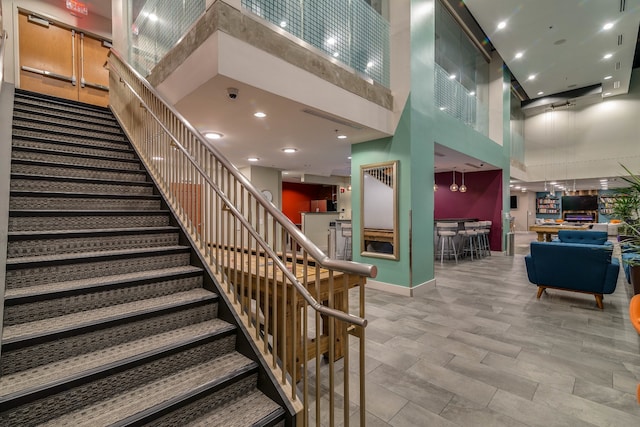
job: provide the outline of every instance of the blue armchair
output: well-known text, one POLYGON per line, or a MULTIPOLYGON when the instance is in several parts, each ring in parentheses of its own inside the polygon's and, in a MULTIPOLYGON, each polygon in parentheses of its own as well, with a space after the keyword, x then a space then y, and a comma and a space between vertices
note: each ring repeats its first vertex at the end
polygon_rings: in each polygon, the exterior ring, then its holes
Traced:
POLYGON ((610 294, 615 291, 619 270, 619 260, 612 257, 612 246, 599 244, 595 245, 578 243, 544 242, 532 242, 530 247, 531 253, 525 257, 525 260, 529 281, 538 286, 537 299, 541 296, 545 289, 549 288, 593 294, 599 309, 603 308, 602 298, 604 294, 610 294))
POLYGON ((606 245, 612 245, 612 243, 608 241, 608 236, 607 232, 603 231, 581 230, 560 230, 558 233, 558 238, 553 240, 555 242, 583 244, 606 245))

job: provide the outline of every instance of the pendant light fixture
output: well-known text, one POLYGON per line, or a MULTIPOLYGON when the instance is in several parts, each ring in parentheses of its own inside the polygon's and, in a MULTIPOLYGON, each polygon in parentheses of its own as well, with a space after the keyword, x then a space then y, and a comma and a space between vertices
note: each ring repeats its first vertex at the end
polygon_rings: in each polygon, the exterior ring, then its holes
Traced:
POLYGON ((433 189, 434 192, 438 190, 438 185, 435 183, 434 182, 433 189))
POLYGON ((465 185, 465 181, 464 179, 465 173, 463 169, 462 174, 462 183, 460 187, 459 186, 459 190, 461 193, 465 193, 467 190, 467 186, 465 185))
POLYGON ((453 177, 453 181, 449 188, 450 188, 450 191, 454 192, 458 191, 459 188, 455 181, 455 167, 452 171, 453 177))

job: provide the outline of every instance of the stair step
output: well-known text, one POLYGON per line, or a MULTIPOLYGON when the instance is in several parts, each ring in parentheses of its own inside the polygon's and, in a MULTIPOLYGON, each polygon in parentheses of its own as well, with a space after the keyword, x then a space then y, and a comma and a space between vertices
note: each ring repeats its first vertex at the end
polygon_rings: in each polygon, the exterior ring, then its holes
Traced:
POLYGON ((77 167, 113 169, 123 169, 135 171, 142 171, 138 158, 122 159, 115 159, 109 156, 104 156, 96 154, 92 155, 84 153, 75 153, 71 152, 61 153, 58 151, 45 148, 21 147, 13 144, 12 151, 12 161, 18 160, 37 161, 50 164, 54 164, 61 163, 65 165, 73 165, 77 167))
POLYGON ((135 357, 147 356, 156 354, 208 338, 228 336, 230 332, 235 332, 236 326, 217 318, 208 321, 195 324, 157 334, 114 346, 107 349, 72 357, 49 364, 37 367, 24 371, 0 377, 0 400, 14 399, 19 396, 54 387, 61 382, 73 381, 87 376, 96 372, 96 370, 123 364, 135 357))
POLYGON ((101 275, 130 273, 148 270, 188 265, 190 260, 190 247, 174 246, 172 247, 165 247, 111 251, 88 252, 81 254, 68 254, 7 259, 6 284, 7 289, 23 288, 39 284, 55 283, 62 281, 87 279, 101 275))
POLYGON ((202 274, 202 269, 190 265, 182 266, 122 274, 111 275, 85 279, 66 281, 49 284, 37 285, 26 288, 7 289, 5 293, 5 301, 10 305, 14 299, 25 299, 29 301, 38 300, 51 295, 60 295, 75 294, 89 290, 96 289, 104 289, 137 283, 149 283, 157 280, 181 277, 190 277, 195 275, 202 274))
POLYGON ((256 389, 246 394, 242 394, 232 401, 217 407, 209 401, 216 396, 208 396, 183 407, 150 424, 154 426, 173 426, 178 425, 192 427, 216 427, 239 426, 272 426, 284 420, 285 412, 280 406, 256 389))
POLYGON ((85 166, 71 164, 59 163, 53 164, 45 161, 13 159, 11 163, 11 174, 18 174, 46 176, 71 177, 104 180, 113 180, 131 182, 147 182, 147 173, 141 170, 133 171, 125 169, 121 169, 115 170, 111 168, 102 168, 94 167, 90 169, 85 166))
POLYGON ((16 145, 16 141, 25 141, 56 144, 60 145, 75 146, 89 148, 108 149, 124 151, 133 151, 131 147, 127 141, 123 139, 118 140, 114 139, 106 139, 87 136, 63 133, 54 133, 35 130, 31 128, 16 127, 14 124, 12 135, 14 141, 12 145, 16 145))
MULTIPOLYGON (((9 326, 107 307, 184 292, 194 289, 202 288, 203 283, 202 270, 194 274, 187 274, 167 276, 152 280, 146 278, 136 281, 128 281, 109 286, 85 286, 64 292, 56 292, 52 289, 48 289, 43 293, 5 299, 4 326, 9 326)), ((59 285, 52 288, 57 289, 59 285)))
MULTIPOLYGON (((47 425, 110 425, 122 419, 187 394, 194 388, 205 387, 210 384, 232 384, 235 392, 245 393, 254 388, 257 380, 257 364, 234 350, 236 337, 232 335, 218 340, 209 340, 137 360, 96 373, 87 378, 81 378, 46 391, 16 398, 2 404, 7 409, 0 414, 0 424, 13 425, 19 421, 21 425, 39 424, 51 420, 47 425)), ((222 398, 229 397, 228 391, 222 398)))
POLYGON ((124 143, 127 142, 126 137, 121 133, 116 134, 108 132, 93 130, 88 130, 77 128, 73 128, 66 126, 21 119, 14 117, 12 125, 13 131, 13 135, 18 136, 45 136, 61 140, 76 141, 82 138, 89 139, 96 141, 108 141, 124 143))
POLYGON ((17 258, 27 256, 37 256, 68 253, 80 253, 86 251, 115 250, 142 247, 173 246, 178 244, 180 230, 176 227, 149 227, 147 228, 137 228, 109 230, 94 230, 66 231, 43 233, 12 233, 8 234, 7 258, 17 258))
POLYGON ((155 211, 116 210, 112 211, 100 210, 93 211, 87 210, 68 211, 52 210, 10 210, 8 230, 12 232, 63 230, 107 229, 114 228, 139 227, 156 227, 169 225, 169 216, 168 211, 161 210, 155 211))
MULTIPOLYGON (((94 310, 88 317, 86 313, 79 313, 63 316, 59 319, 33 322, 5 328, 2 346, 2 356, 0 360, 2 376, 23 371, 65 359, 123 344, 164 332, 216 319, 218 310, 218 296, 202 289, 182 294, 149 301, 130 303, 123 308, 131 309, 123 313, 106 310, 99 311, 101 318, 94 319, 98 312, 94 310), (38 325, 48 329, 39 330, 38 325)), ((122 311, 123 307, 117 309, 122 311)))
POLYGON ((152 195, 154 187, 153 182, 130 182, 89 178, 37 175, 11 174, 10 191, 35 191, 92 194, 138 195, 152 195))
POLYGON ((66 99, 45 95, 38 93, 15 89, 15 100, 24 104, 43 107, 51 111, 61 111, 78 113, 82 115, 89 116, 109 118, 113 119, 113 115, 108 108, 66 99))
POLYGON ((115 147, 119 144, 88 145, 82 141, 73 142, 52 140, 43 138, 18 138, 14 137, 12 144, 13 150, 17 147, 34 149, 47 150, 61 154, 72 154, 95 156, 99 156, 103 158, 137 160, 135 152, 127 146, 122 143, 122 148, 115 147), (113 147, 109 147, 106 145, 113 145, 113 147))
POLYGON ((70 193, 42 192, 18 191, 11 191, 10 195, 9 208, 14 210, 29 209, 58 210, 71 209, 76 210, 83 209, 92 210, 103 209, 126 210, 137 210, 141 211, 150 210, 159 210, 161 207, 161 198, 159 195, 113 194, 92 194, 70 193))
POLYGON ((63 110, 49 108, 33 104, 25 103, 20 99, 16 97, 14 105, 14 114, 24 118, 36 116, 35 117, 68 121, 73 121, 79 124, 85 125, 97 125, 120 129, 119 125, 113 116, 106 118, 91 116, 86 117, 73 112, 67 112, 63 110))
MULTIPOLYGON (((212 394, 212 404, 208 409, 214 411, 219 410, 221 405, 239 395, 245 395, 254 391, 257 380, 256 364, 238 353, 231 353, 184 370, 174 375, 169 376, 163 381, 155 381, 121 395, 54 420, 49 425, 60 425, 68 420, 79 426, 106 425, 138 425, 147 424, 148 413, 158 412, 168 406, 180 404, 194 394, 193 390, 203 390, 212 394)), ((185 425, 177 420, 176 425, 185 425)), ((250 424, 230 424, 243 426, 250 424)), ((159 425, 163 424, 161 419, 159 425)))
POLYGON ((37 124, 40 126, 58 126, 68 128, 71 133, 77 130, 89 130, 125 137, 121 129, 114 120, 108 121, 102 120, 103 123, 98 123, 99 119, 80 121, 78 116, 67 117, 56 115, 48 114, 47 110, 35 111, 30 111, 23 109, 18 109, 14 108, 13 114, 14 120, 17 119, 22 123, 27 122, 37 124))

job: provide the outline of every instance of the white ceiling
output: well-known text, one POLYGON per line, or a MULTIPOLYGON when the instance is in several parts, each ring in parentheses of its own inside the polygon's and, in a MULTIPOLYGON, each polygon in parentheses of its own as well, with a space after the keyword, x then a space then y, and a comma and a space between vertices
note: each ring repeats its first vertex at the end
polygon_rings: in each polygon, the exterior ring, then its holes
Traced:
POLYGON ((602 93, 609 93, 613 96, 627 92, 632 68, 640 20, 640 0, 464 0, 465 4, 506 63, 513 74, 530 98, 539 98, 538 92, 543 91, 544 96, 597 84, 602 84, 602 93), (613 27, 607 31, 602 28, 607 23, 614 23, 613 27), (496 27, 501 22, 506 22, 506 27, 500 30, 496 27), (515 58, 518 51, 524 55, 520 58, 515 58), (619 81, 620 87, 614 89, 614 83, 619 81), (604 59, 605 54, 612 54, 611 58, 604 59), (529 75, 536 75, 535 79, 529 80, 529 75), (619 11, 624 2, 624 12, 619 11), (605 81, 604 76, 613 76, 605 81), (621 35, 621 45, 617 44, 621 35))

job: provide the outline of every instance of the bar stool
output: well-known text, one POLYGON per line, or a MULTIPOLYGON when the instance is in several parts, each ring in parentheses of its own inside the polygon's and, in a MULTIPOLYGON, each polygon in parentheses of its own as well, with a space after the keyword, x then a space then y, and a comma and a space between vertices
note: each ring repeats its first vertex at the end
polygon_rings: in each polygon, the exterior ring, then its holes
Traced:
POLYGON ((489 236, 492 223, 492 221, 479 221, 478 236, 480 243, 480 248, 482 253, 489 256, 491 255, 490 244, 489 236))
POLYGON ((471 260, 473 260, 475 252, 476 259, 478 259, 480 254, 479 249, 478 230, 479 226, 479 222, 464 222, 464 230, 460 230, 458 233, 462 238, 462 249, 461 251, 463 255, 469 252, 471 260))
MULTIPOLYGON (((450 260, 451 253, 453 253, 456 263, 458 262, 458 256, 454 239, 457 234, 457 230, 458 226, 457 223, 436 222, 436 231, 438 238, 437 247, 441 247, 440 248, 440 260, 442 265, 445 252, 445 241, 447 248, 446 252, 450 260)), ((437 248, 436 249, 436 256, 437 254, 437 248)))
POLYGON ((352 248, 352 224, 347 224, 343 223, 341 227, 341 234, 344 239, 343 258, 345 260, 352 260, 351 254, 352 248))

